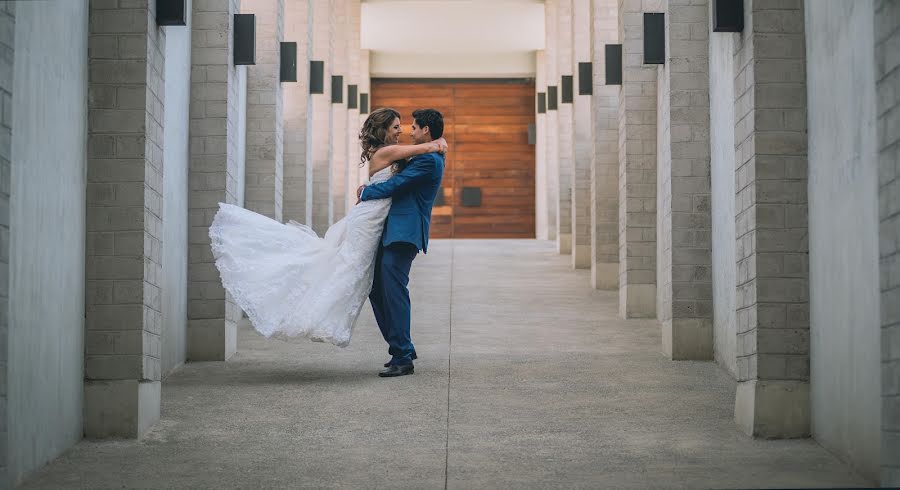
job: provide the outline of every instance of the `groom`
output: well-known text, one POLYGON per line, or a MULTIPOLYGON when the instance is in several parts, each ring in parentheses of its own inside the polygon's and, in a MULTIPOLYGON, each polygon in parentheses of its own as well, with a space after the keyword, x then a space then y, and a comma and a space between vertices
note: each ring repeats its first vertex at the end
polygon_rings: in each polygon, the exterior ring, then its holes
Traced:
MULTIPOLYGON (((378 376, 385 377, 405 376, 414 372, 413 360, 417 358, 410 334, 410 301, 408 288, 409 274, 412 262, 420 250, 427 253, 427 248, 432 207, 442 179, 444 167, 444 157, 439 153, 429 153, 412 158, 404 169, 385 182, 359 187, 357 194, 361 201, 392 197, 393 201, 385 224, 383 237, 376 256, 373 287, 369 297, 378 325, 385 340, 389 345, 389 353, 392 358, 378 376)), ((434 109, 421 109, 413 112, 412 138, 415 144, 426 143, 443 136, 443 115, 434 109)))

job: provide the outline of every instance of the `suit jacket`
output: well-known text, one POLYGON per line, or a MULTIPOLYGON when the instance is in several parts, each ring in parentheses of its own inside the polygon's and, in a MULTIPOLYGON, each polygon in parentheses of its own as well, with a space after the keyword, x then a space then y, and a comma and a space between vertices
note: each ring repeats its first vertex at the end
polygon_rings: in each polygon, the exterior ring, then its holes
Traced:
POLYGON ((426 253, 430 228, 430 223, 433 204, 440 186, 444 169, 444 156, 438 153, 429 153, 414 157, 403 170, 384 182, 369 185, 364 188, 361 197, 362 201, 392 197, 393 201, 386 222, 382 241, 383 247, 398 242, 412 243, 420 250, 426 253))

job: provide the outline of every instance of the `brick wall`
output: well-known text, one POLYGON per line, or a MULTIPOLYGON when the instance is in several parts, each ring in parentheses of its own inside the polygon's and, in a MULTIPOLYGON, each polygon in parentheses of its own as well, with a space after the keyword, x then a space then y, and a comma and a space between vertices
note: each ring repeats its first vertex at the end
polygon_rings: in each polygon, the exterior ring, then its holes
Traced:
POLYGON ((284 177, 283 190, 283 221, 293 220, 303 223, 309 223, 307 212, 307 128, 309 77, 309 41, 307 33, 309 8, 307 0, 288 0, 285 4, 284 33, 284 42, 297 42, 297 82, 282 82, 283 98, 283 173, 284 177))
POLYGON ((881 274, 881 310, 882 326, 881 341, 882 421, 881 450, 882 456, 881 487, 900 486, 900 396, 900 273, 900 210, 896 198, 900 193, 900 105, 900 59, 897 55, 900 44, 900 2, 885 0, 875 0, 875 52, 879 165, 880 248, 881 274))
POLYGON ((709 6, 706 0, 671 0, 668 5, 666 19, 667 41, 667 63, 660 70, 659 86, 658 229, 658 318, 663 325, 663 351, 673 359, 712 359, 712 313, 709 108, 709 46, 708 42, 709 6))
MULTIPOLYGON (((120 404, 115 398, 135 396, 143 383, 155 383, 157 393, 160 376, 161 295, 160 290, 161 269, 164 91, 164 31, 155 25, 155 3, 144 0, 120 7, 117 2, 91 3, 90 16, 89 59, 86 296, 85 377, 85 434, 89 436, 137 436, 146 428, 141 422, 147 414, 133 413, 139 407, 120 404), (138 381, 134 383, 116 384, 110 381, 138 381)), ((155 403, 157 419, 159 402, 157 395, 155 403)))
POLYGON ((210 250, 208 230, 220 202, 235 204, 237 200, 239 176, 238 146, 238 71, 232 64, 233 40, 233 15, 239 11, 239 2, 235 0, 217 3, 196 1, 193 6, 190 127, 191 135, 189 215, 188 358, 193 361, 208 360, 226 360, 236 351, 236 325, 240 317, 240 310, 223 288, 210 250))
POLYGON ((592 97, 588 95, 579 95, 579 63, 591 61, 591 5, 589 0, 573 1, 571 16, 571 35, 572 55, 570 69, 573 76, 573 158, 570 185, 571 189, 572 265, 574 269, 591 268, 591 154, 593 150, 591 124, 592 97))
POLYGON ((0 341, 0 486, 5 485, 8 479, 7 462, 7 394, 8 380, 7 376, 8 344, 9 259, 10 247, 9 232, 10 216, 9 212, 10 190, 12 111, 13 63, 14 54, 15 2, 1 2, 0 7, 0 286, 0 341))
POLYGON ((256 65, 247 71, 245 207, 280 221, 283 215, 283 189, 284 185, 283 158, 284 127, 282 85, 280 81, 280 43, 284 38, 284 0, 243 0, 241 12, 256 14, 256 65))
POLYGON ((573 0, 558 0, 555 37, 556 41, 556 61, 557 71, 553 81, 558 86, 559 102, 557 116, 558 132, 557 136, 558 144, 558 188, 557 241, 560 254, 572 254, 572 183, 574 167, 573 154, 574 150, 573 129, 573 103, 562 103, 562 76, 572 75, 572 12, 573 0))
POLYGON ((606 85, 605 58, 605 44, 619 44, 618 27, 618 0, 592 0, 592 34, 593 88, 591 117, 593 146, 591 168, 591 208, 592 286, 597 289, 614 290, 618 288, 618 164, 618 108, 619 87, 606 85))
POLYGON ((643 64, 643 11, 660 12, 663 4, 659 1, 619 0, 619 36, 623 45, 623 78, 619 96, 619 308, 622 318, 655 317, 656 243, 656 120, 657 66, 643 64))

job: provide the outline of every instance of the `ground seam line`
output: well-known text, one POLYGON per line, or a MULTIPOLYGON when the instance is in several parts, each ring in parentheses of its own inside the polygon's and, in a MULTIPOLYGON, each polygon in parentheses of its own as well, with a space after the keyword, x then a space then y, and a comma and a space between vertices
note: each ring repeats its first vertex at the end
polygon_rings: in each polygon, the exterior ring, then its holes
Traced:
POLYGON ((452 335, 452 321, 453 299, 453 274, 455 254, 455 241, 451 240, 450 281, 449 307, 448 316, 448 364, 447 403, 447 416, 445 450, 445 490, 448 488, 449 452, 450 405, 450 393, 451 371, 452 335))

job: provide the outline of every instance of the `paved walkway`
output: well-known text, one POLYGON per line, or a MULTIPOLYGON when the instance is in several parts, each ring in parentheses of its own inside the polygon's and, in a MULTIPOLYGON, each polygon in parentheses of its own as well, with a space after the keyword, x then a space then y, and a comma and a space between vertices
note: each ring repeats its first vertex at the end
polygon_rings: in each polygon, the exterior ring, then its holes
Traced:
POLYGON ((586 271, 570 271, 567 257, 556 256, 550 243, 533 241, 434 241, 430 253, 415 260, 412 282, 413 338, 419 355, 414 376, 383 380, 375 374, 388 355, 368 306, 358 322, 353 342, 345 349, 303 341, 265 340, 246 327, 240 331, 238 354, 228 363, 192 363, 163 382, 162 419, 143 441, 84 441, 26 482, 26 488, 85 487, 152 487, 511 488, 544 487, 615 488, 840 487, 870 485, 812 440, 765 441, 749 439, 737 430, 732 417, 735 383, 713 362, 669 362, 660 353, 660 333, 654 322, 616 319, 616 294, 592 291, 586 271))

